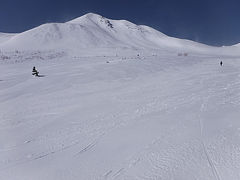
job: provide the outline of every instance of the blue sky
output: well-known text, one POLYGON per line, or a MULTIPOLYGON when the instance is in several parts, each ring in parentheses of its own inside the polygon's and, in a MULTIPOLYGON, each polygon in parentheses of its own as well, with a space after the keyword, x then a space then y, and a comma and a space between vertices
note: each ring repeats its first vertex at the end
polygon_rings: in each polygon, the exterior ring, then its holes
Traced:
POLYGON ((21 32, 32 28, 47 22, 64 22, 80 16, 90 12, 96 13, 112 19, 126 19, 137 24, 142 24, 150 26, 170 36, 189 39, 211 45, 221 46, 222 45, 232 45, 240 42, 240 0, 164 0, 57 0, 0 0, 0 32, 21 32))

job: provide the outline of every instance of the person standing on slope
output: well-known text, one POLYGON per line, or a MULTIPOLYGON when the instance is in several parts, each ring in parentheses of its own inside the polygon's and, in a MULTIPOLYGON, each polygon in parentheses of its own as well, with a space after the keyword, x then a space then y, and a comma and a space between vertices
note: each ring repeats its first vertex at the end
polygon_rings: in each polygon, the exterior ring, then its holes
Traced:
POLYGON ((36 69, 34 65, 32 72, 32 75, 39 76, 39 73, 36 69))
POLYGON ((223 66, 223 62, 221 60, 220 65, 221 66, 223 66))

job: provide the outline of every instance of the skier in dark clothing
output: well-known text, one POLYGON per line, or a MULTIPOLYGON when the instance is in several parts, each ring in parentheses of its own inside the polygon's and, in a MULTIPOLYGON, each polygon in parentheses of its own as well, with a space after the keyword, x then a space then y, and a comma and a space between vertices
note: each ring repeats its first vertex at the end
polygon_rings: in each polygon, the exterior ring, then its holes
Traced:
POLYGON ((32 72, 32 75, 39 76, 39 73, 36 69, 34 65, 32 72))
POLYGON ((223 62, 221 60, 220 65, 221 66, 223 66, 223 62))

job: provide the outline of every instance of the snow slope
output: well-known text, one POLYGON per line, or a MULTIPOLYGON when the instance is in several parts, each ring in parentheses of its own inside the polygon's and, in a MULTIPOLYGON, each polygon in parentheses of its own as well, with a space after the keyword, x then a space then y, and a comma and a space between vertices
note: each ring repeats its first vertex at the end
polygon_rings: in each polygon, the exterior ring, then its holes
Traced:
POLYGON ((12 48, 8 51, 4 50, 0 52, 0 179, 7 180, 184 180, 240 180, 240 55, 236 53, 237 47, 219 48, 215 51, 210 47, 188 41, 173 39, 146 27, 139 26, 147 31, 136 35, 139 39, 134 42, 127 40, 127 34, 137 29, 127 31, 127 26, 140 28, 126 21, 110 21, 114 28, 109 27, 108 20, 91 14, 82 17, 63 24, 50 24, 16 35, 1 46, 12 48), (178 56, 179 50, 173 43, 168 46, 161 46, 161 39, 165 39, 182 44, 186 48, 187 56, 178 56), (31 72, 33 65, 39 70, 41 77, 32 77, 31 72), (80 48, 73 51, 61 50, 68 46, 72 47, 74 41, 80 48), (71 39, 70 31, 71 27, 76 31, 76 39, 71 39), (102 44, 102 33, 110 40, 102 44), (41 43, 54 49, 43 50, 41 43), (65 34, 55 34, 59 27, 65 34), (29 38, 33 41, 32 46, 34 50, 30 50, 29 38), (159 49, 152 48, 152 44, 159 44, 159 49), (159 41, 154 41, 149 37, 159 37, 159 41), (115 29, 121 37, 113 36, 115 29), (81 36, 87 41, 80 47, 82 41, 81 36), (220 57, 223 62, 223 67, 219 65, 220 57), (24 50, 15 50, 22 45, 24 50), (94 44, 100 42, 95 48, 91 48, 94 44), (95 35, 86 35, 94 31, 95 35), (147 42, 145 47, 140 43, 147 42), (217 52, 222 52, 221 57, 217 52))
POLYGON ((118 57, 109 56, 95 57, 71 57, 56 59, 32 60, 11 64, 1 64, 0 69, 0 172, 0 179, 9 180, 67 180, 127 179, 131 180, 136 179, 190 180, 194 179, 203 180, 236 180, 240 178, 240 121, 240 66, 239 57, 224 57, 224 66, 220 67, 218 57, 195 54, 184 57, 179 57, 175 54, 163 51, 153 56, 146 52, 138 56, 134 56, 119 52, 118 57), (36 78, 31 76, 31 69, 34 65, 44 77, 36 78))
POLYGON ((65 49, 71 49, 105 47, 116 47, 139 48, 161 48, 168 47, 198 49, 202 48, 206 49, 208 46, 193 42, 194 41, 183 40, 169 37, 156 30, 146 26, 139 26, 124 20, 114 20, 108 19, 96 14, 89 13, 81 17, 65 23, 53 23, 45 24, 25 32, 19 34, 15 36, 8 41, 0 44, 0 47, 10 49, 36 49, 52 49, 56 48, 65 49))
POLYGON ((0 33, 0 43, 2 43, 9 40, 10 39, 16 35, 18 34, 10 33, 0 33))

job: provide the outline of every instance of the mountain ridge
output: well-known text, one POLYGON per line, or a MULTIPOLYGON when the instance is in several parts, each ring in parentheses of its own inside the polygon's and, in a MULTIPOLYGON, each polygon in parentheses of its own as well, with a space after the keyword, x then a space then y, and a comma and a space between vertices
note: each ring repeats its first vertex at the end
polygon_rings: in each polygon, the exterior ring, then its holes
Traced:
POLYGON ((137 25, 126 20, 115 20, 109 19, 97 14, 89 13, 82 16, 66 22, 64 23, 47 23, 21 33, 12 36, 4 41, 0 42, 0 47, 10 49, 54 49, 58 48, 63 49, 71 49, 86 48, 111 47, 138 48, 157 48, 155 49, 168 48, 194 49, 200 50, 198 49, 213 47, 207 45, 188 40, 170 37, 151 27, 143 25, 137 25))

